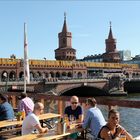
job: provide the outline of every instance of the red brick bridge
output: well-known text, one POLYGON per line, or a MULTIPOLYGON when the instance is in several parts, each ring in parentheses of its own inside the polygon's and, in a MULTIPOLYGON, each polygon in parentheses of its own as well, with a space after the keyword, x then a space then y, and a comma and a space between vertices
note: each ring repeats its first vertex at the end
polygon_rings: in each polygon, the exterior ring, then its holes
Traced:
MULTIPOLYGON (((103 79, 79 79, 63 80, 51 79, 47 79, 41 82, 32 82, 29 84, 27 84, 27 92, 31 92, 48 94, 57 95, 66 95, 68 96, 75 95, 75 94, 80 96, 105 95, 109 94, 109 91, 114 88, 114 87, 118 89, 119 87, 119 80, 118 83, 116 79, 112 82, 111 80, 103 79)), ((10 91, 11 90, 22 91, 24 87, 24 83, 22 82, 11 82, 7 83, 1 83, 0 85, 0 89, 4 91, 6 90, 10 91)))

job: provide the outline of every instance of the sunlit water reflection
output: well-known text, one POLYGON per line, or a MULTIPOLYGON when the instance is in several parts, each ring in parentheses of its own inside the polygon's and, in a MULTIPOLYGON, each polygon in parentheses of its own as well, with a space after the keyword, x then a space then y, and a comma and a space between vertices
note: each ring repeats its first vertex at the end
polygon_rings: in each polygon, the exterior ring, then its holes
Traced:
MULTIPOLYGON (((129 132, 135 137, 140 135, 140 109, 132 108, 121 107, 117 107, 117 109, 120 113, 121 120, 120 121, 121 125, 129 132)), ((138 94, 132 94, 128 96, 122 97, 112 97, 114 98, 134 100, 140 100, 140 93, 138 94)), ((103 114, 107 120, 108 111, 108 108, 104 106, 100 106, 98 107, 102 110, 103 114)), ((107 98, 109 97, 104 97, 107 98)))

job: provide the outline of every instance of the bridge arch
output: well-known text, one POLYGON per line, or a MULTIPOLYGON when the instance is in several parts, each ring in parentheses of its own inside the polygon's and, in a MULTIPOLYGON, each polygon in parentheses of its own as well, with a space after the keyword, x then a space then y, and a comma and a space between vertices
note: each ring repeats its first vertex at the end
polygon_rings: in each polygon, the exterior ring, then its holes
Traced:
POLYGON ((105 90, 92 86, 86 86, 80 85, 82 86, 77 86, 69 88, 68 88, 64 90, 57 94, 61 96, 63 95, 64 96, 73 96, 74 95, 84 97, 100 96, 103 96, 108 94, 105 90))

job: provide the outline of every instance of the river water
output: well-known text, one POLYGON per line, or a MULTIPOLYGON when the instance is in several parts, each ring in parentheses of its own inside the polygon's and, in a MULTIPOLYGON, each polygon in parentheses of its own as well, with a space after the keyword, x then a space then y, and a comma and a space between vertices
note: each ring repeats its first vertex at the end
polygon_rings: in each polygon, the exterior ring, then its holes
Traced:
MULTIPOLYGON (((132 108, 121 107, 117 107, 117 109, 120 113, 120 124, 131 134, 135 137, 140 135, 140 109, 132 108)), ((123 96, 119 97, 110 97, 112 98, 132 100, 140 100, 140 93, 135 94, 133 93, 132 93, 127 96, 121 97, 123 96)), ((98 107, 102 110, 103 114, 107 120, 107 118, 108 110, 109 109, 104 106, 100 106, 98 107)), ((109 97, 103 97, 106 98, 111 98, 109 97)))

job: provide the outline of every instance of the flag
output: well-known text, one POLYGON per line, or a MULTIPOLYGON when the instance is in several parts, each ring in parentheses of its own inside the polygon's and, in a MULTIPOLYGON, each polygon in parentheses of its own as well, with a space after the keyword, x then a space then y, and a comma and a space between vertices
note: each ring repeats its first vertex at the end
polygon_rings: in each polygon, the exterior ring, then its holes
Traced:
POLYGON ((30 83, 30 77, 29 66, 28 53, 28 46, 27 42, 26 29, 26 23, 24 23, 24 79, 25 83, 28 82, 26 83, 30 83))

